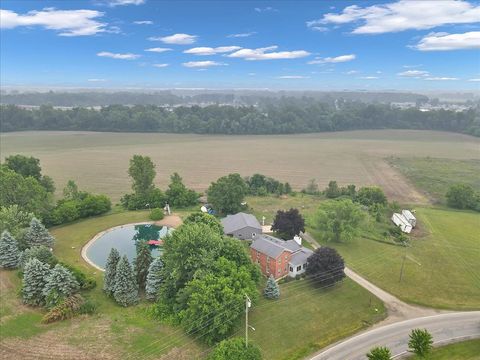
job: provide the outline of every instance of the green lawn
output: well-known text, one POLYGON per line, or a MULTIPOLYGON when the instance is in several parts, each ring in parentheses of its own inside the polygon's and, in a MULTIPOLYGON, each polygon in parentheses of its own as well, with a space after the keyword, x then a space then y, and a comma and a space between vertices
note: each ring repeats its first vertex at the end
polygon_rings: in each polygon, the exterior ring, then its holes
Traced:
MULTIPOLYGON (((417 208, 418 228, 414 230, 411 242, 412 246, 407 248, 403 279, 400 283, 400 272, 403 258, 405 254, 405 248, 387 244, 360 237, 347 244, 328 244, 337 248, 346 260, 347 265, 380 287, 406 301, 433 307, 453 309, 480 309, 480 270, 478 266, 480 262, 480 214, 472 212, 449 210, 441 208, 417 208)), ((318 238, 318 233, 312 229, 311 234, 318 238)))
MULTIPOLYGON (((476 360, 480 359, 480 339, 471 340, 444 346, 434 349, 430 355, 425 360, 476 360)), ((414 356, 409 358, 412 360, 420 358, 414 356)))
POLYGON ((434 201, 441 202, 445 202, 445 194, 451 185, 457 183, 462 183, 470 185, 477 191, 480 191, 480 160, 476 159, 468 160, 443 159, 426 157, 427 158, 389 158, 389 163, 412 181, 412 183, 426 195, 434 201))

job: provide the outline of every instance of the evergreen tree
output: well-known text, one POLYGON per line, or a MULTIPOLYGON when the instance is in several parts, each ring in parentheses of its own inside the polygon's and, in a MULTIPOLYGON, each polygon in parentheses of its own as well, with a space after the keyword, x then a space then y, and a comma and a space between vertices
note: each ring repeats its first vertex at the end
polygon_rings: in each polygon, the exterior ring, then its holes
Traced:
POLYGON ((27 262, 24 269, 24 275, 22 283, 22 297, 25 304, 36 306, 44 304, 44 299, 43 290, 47 281, 47 278, 50 272, 49 266, 34 258, 27 262))
POLYGON ((115 284, 116 270, 118 263, 120 259, 120 254, 116 248, 112 248, 107 259, 104 275, 104 282, 103 289, 109 296, 113 295, 115 284))
POLYGON ((124 256, 119 260, 116 271, 114 290, 113 294, 116 301, 121 305, 126 307, 130 305, 135 304, 138 300, 138 289, 132 269, 130 265, 126 256, 124 256))
POLYGON ((30 247, 44 245, 51 248, 53 247, 55 239, 48 231, 42 223, 38 219, 34 218, 30 221, 30 226, 25 235, 25 240, 30 247))
POLYGON ((43 245, 34 247, 27 249, 21 253, 19 265, 22 269, 30 259, 35 258, 39 260, 43 263, 47 264, 51 267, 55 266, 58 262, 58 261, 50 250, 50 249, 43 245))
POLYGON ((138 285, 140 289, 145 289, 146 281, 149 267, 153 260, 149 246, 146 241, 142 240, 137 242, 137 249, 136 247, 137 255, 134 264, 136 279, 138 285))
POLYGON ((11 236, 9 232, 5 230, 2 233, 0 237, 0 267, 7 269, 12 269, 16 268, 19 264, 20 256, 20 252, 16 240, 11 236))
POLYGON ((146 293, 146 297, 148 300, 155 301, 157 298, 158 292, 160 288, 162 281, 161 271, 163 267, 163 262, 160 257, 156 257, 150 265, 148 270, 148 274, 146 280, 146 284, 145 289, 146 293))
POLYGON ((270 275, 265 288, 264 291, 264 296, 268 299, 278 299, 280 296, 280 289, 277 283, 272 275, 270 275))
POLYGON ((43 290, 43 294, 46 299, 47 306, 50 307, 56 306, 62 300, 68 297, 74 293, 79 290, 79 285, 75 278, 70 271, 63 266, 59 264, 57 264, 47 277, 45 286, 43 290))

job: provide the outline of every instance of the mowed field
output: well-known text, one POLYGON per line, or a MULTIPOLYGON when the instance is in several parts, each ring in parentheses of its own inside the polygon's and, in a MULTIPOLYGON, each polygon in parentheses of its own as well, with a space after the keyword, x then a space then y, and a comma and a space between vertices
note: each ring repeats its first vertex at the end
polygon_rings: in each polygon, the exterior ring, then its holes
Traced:
POLYGON ((59 192, 70 178, 75 180, 82 189, 109 195, 115 202, 131 188, 127 172, 129 160, 134 154, 149 155, 157 166, 157 184, 164 189, 168 183, 170 174, 176 171, 182 175, 187 185, 201 191, 206 189, 213 180, 228 173, 237 172, 244 176, 259 172, 291 183, 295 190, 303 188, 311 178, 315 178, 322 189, 331 180, 336 180, 341 184, 354 183, 358 186, 376 184, 381 186, 390 198, 407 203, 426 203, 428 199, 415 189, 401 173, 391 167, 385 159, 390 156, 405 157, 434 157, 450 159, 480 159, 480 139, 460 134, 424 131, 388 130, 377 130, 297 135, 269 136, 222 136, 179 134, 109 133, 73 132, 27 132, 1 134, 0 149, 2 160, 9 155, 19 153, 40 158, 43 172, 53 177, 59 192))

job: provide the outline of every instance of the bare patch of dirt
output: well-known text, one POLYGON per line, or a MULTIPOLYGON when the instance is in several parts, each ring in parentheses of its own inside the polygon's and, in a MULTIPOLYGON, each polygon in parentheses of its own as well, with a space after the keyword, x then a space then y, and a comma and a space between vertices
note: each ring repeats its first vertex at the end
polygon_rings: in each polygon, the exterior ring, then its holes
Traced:
POLYGON ((155 222, 155 225, 172 227, 175 228, 179 227, 183 222, 179 215, 175 215, 177 214, 174 214, 166 216, 162 220, 155 222))

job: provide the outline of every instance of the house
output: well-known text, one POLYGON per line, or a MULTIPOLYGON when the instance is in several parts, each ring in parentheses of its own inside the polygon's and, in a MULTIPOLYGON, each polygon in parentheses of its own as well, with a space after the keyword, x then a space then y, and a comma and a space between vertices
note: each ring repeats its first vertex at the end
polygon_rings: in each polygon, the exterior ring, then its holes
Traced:
POLYGON ((262 234, 255 237, 253 242, 250 247, 250 253, 252 262, 259 264, 262 272, 266 277, 272 275, 276 280, 288 276, 293 277, 305 273, 307 266, 307 260, 313 252, 309 249, 302 246, 295 240, 289 240, 285 241, 269 235, 262 234))
POLYGON ((225 234, 243 240, 249 240, 255 238, 258 234, 262 234, 262 227, 258 221, 253 215, 240 212, 233 215, 229 215, 226 217, 221 219, 225 234))
POLYGON ((394 213, 391 219, 395 225, 397 225, 402 231, 406 233, 410 233, 413 227, 412 225, 402 214, 398 213, 394 213))
POLYGON ((414 227, 416 226, 416 218, 412 213, 411 211, 407 210, 402 210, 402 214, 405 219, 414 227))

